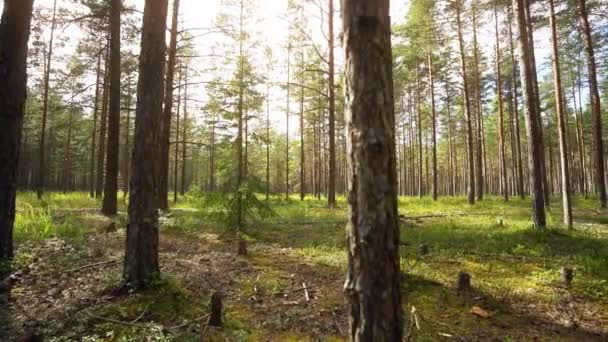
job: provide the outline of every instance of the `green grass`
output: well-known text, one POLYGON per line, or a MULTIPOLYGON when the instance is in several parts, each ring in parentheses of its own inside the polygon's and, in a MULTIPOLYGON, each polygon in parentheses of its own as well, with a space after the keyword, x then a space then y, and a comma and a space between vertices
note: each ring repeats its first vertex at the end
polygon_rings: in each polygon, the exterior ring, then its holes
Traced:
MULTIPOLYGON (((544 307, 559 308, 569 295, 596 312, 608 312, 608 213, 599 211, 594 199, 575 198, 574 229, 568 230, 562 224, 559 198, 554 199, 548 214, 548 229, 541 231, 532 229, 529 199, 512 198, 508 203, 497 197, 489 197, 471 207, 463 197, 433 199, 425 198, 399 198, 399 213, 404 217, 401 229, 401 267, 404 274, 403 291, 407 294, 408 306, 403 309, 408 315, 415 306, 423 326, 412 335, 416 341, 435 341, 439 332, 471 337, 472 332, 481 330, 505 340, 525 340, 538 333, 542 340, 558 340, 548 330, 539 332, 529 321, 548 320, 544 307), (495 316, 497 320, 476 320, 469 313, 470 305, 454 293, 455 276, 461 271, 469 272, 480 304, 495 316), (560 282, 560 267, 573 267, 576 276, 569 289, 560 282), (422 243, 430 248, 430 254, 421 256, 418 251, 422 243), (537 305, 539 309, 530 310, 527 305, 537 305)), ((307 281, 331 288, 331 294, 309 310, 343 310, 344 302, 340 288, 347 263, 345 230, 346 204, 344 197, 338 199, 338 209, 328 210, 324 199, 272 196, 268 202, 276 214, 271 217, 248 221, 243 233, 250 246, 251 256, 246 259, 236 258, 235 265, 251 263, 260 277, 234 279, 234 292, 245 298, 256 296, 275 298, 292 286, 286 279, 298 268, 307 281)), ((50 194, 44 203, 29 194, 19 194, 15 233, 18 242, 58 237, 70 240, 95 232, 105 219, 94 213, 71 213, 57 217, 63 208, 98 208, 101 203, 85 194, 50 194)), ((207 244, 205 236, 213 234, 230 247, 234 240, 233 232, 209 213, 221 209, 199 194, 190 193, 174 205, 175 209, 161 217, 161 236, 180 241, 207 244)), ((225 332, 213 332, 218 340, 306 340, 314 337, 288 327, 295 326, 310 313, 298 307, 287 310, 263 327, 258 324, 259 319, 249 305, 229 304, 225 332)), ((151 292, 106 306, 97 311, 99 315, 126 320, 134 318, 150 304, 158 315, 153 318, 166 324, 174 313, 164 309, 162 300, 170 298, 176 306, 183 307, 187 318, 198 316, 207 301, 188 289, 174 290, 182 285, 170 281, 159 293, 151 292)), ((140 331, 131 335, 125 326, 118 330, 113 326, 95 332, 100 335, 112 329, 115 336, 140 336, 151 331, 140 331)), ((586 340, 561 329, 559 321, 548 321, 566 340, 586 340)), ((124 216, 116 217, 119 227, 125 227, 124 216)), ((28 255, 16 255, 27 263, 28 255)), ((209 244, 211 250, 220 246, 209 244)))

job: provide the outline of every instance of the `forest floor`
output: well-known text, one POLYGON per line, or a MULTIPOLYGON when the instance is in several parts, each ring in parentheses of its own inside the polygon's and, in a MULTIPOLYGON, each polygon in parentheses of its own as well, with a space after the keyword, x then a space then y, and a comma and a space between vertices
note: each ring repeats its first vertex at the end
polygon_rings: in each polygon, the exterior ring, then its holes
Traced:
MULTIPOLYGON (((45 340, 126 341, 193 341, 205 340, 220 341, 342 341, 348 329, 346 305, 342 290, 346 265, 345 238, 345 202, 336 210, 326 209, 324 202, 312 199, 270 200, 276 216, 250 222, 245 232, 249 252, 247 256, 237 256, 235 236, 207 213, 203 199, 186 196, 161 218, 160 259, 163 276, 148 290, 140 293, 126 293, 115 290, 121 279, 126 220, 124 203, 116 218, 106 218, 98 213, 100 202, 88 198, 87 194, 47 194, 44 202, 36 200, 34 194, 18 195, 18 211, 15 236, 18 249, 13 263, 12 290, 0 298, 0 340, 19 340, 30 334, 42 334, 45 340), (208 327, 209 298, 216 289, 224 294, 224 327, 220 329, 208 327)), ((402 259, 404 308, 411 341, 608 341, 608 213, 595 211, 595 201, 575 199, 575 230, 563 229, 558 202, 553 203, 547 232, 536 232, 530 226, 528 201, 513 199, 507 203, 497 198, 488 198, 472 207, 462 198, 442 198, 437 203, 427 198, 401 198, 399 207, 402 217, 402 259), (460 270, 471 274, 472 292, 462 295, 456 294, 456 279, 460 270), (560 267, 573 267, 575 276, 571 287, 561 283, 560 267), (419 254, 423 244, 429 247, 428 254, 419 254)))

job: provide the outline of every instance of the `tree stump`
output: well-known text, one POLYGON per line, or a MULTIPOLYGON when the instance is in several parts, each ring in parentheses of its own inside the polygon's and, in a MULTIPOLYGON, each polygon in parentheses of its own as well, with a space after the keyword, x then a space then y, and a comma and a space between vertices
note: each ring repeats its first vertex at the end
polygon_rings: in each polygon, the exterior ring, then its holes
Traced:
POLYGON ((457 290, 458 294, 470 292, 471 288, 471 276, 467 273, 463 271, 460 271, 458 275, 457 286, 457 290))
POLYGON ((425 244, 421 244, 419 247, 419 255, 423 256, 429 254, 429 246, 425 244))
POLYGON ((563 267, 560 270, 562 280, 567 286, 571 286, 573 279, 574 274, 573 273, 573 268, 563 267))
POLYGON ((210 315, 208 323, 209 326, 222 327, 222 312, 223 308, 222 299, 223 295, 220 291, 216 291, 211 295, 210 306, 210 315))
POLYGON ((239 240, 238 245, 238 249, 237 254, 240 256, 245 256, 248 254, 247 249, 247 242, 244 240, 239 240))

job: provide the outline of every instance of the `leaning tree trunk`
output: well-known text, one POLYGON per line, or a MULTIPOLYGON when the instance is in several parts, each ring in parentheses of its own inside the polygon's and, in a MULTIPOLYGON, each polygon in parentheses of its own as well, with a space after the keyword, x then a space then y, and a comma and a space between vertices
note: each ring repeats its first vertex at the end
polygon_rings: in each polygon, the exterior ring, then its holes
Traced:
POLYGON ((550 14, 550 20, 552 43, 552 53, 553 77, 555 92, 556 106, 560 152, 561 182, 562 189, 563 217, 564 223, 568 228, 572 228, 572 211, 570 199, 571 195, 570 190, 570 172, 569 168, 566 128, 564 109, 565 104, 564 95, 562 87, 558 45, 558 38, 556 24, 556 19, 554 7, 554 0, 549 0, 550 14))
POLYGON ((461 66, 463 78, 463 87, 465 107, 465 116, 467 136, 468 175, 468 187, 467 192, 469 204, 475 204, 475 183, 474 152, 472 121, 472 114, 469 91, 467 76, 466 59, 462 29, 461 14, 461 2, 458 0, 456 7, 456 13, 458 37, 461 61, 461 66))
POLYGON ((104 195, 102 209, 102 213, 106 215, 115 215, 117 211, 118 170, 120 142, 121 82, 121 52, 120 41, 122 0, 112 0, 110 12, 110 32, 111 36, 110 43, 110 97, 108 121, 108 141, 106 161, 106 171, 104 187, 104 195))
POLYGON ((158 213, 156 183, 158 172, 156 161, 158 153, 159 127, 162 116, 162 108, 165 54, 165 39, 167 8, 167 0, 146 0, 144 9, 142 33, 141 52, 139 60, 139 76, 137 92, 137 102, 134 145, 133 151, 129 207, 128 213, 129 221, 127 228, 127 234, 124 268, 124 278, 127 283, 135 287, 142 287, 146 285, 146 281, 160 272, 158 258, 158 213))
POLYGON ((527 136, 530 191, 532 200, 532 218, 536 229, 544 229, 546 225, 545 207, 543 189, 543 174, 542 170, 543 156, 540 147, 542 143, 540 139, 540 131, 537 108, 535 99, 536 93, 534 88, 532 63, 530 57, 530 51, 533 47, 532 43, 528 38, 525 10, 525 0, 513 0, 519 33, 520 70, 523 88, 526 119, 526 124, 527 136))
POLYGON ((159 156, 158 161, 159 165, 158 194, 159 208, 166 211, 169 207, 168 200, 169 158, 170 150, 170 136, 173 101, 174 80, 177 48, 178 21, 180 0, 173 0, 172 26, 170 36, 170 42, 168 54, 168 60, 165 86, 163 115, 161 123, 159 147, 159 156))
POLYGON ((583 34, 585 49, 587 57, 588 77, 591 106, 591 112, 593 144, 593 153, 595 161, 595 173, 596 191, 601 208, 607 208, 607 199, 604 169, 605 167, 604 162, 601 109, 600 98, 598 88, 596 65, 591 29, 588 19, 586 0, 577 0, 580 26, 583 34))
POLYGON ((345 78, 346 82, 346 128, 349 179, 348 186, 349 219, 348 226, 348 272, 345 288, 349 303, 350 329, 349 336, 352 341, 402 341, 402 307, 400 291, 399 232, 398 222, 395 141, 395 128, 389 7, 389 0, 345 0, 342 5, 344 41, 344 48, 346 56, 345 78))
POLYGON ((2 130, 0 137, 0 259, 9 259, 13 257, 13 227, 15 216, 15 202, 17 183, 18 162, 20 150, 21 135, 25 110, 27 82, 27 58, 28 44, 32 14, 33 0, 5 0, 2 15, 0 21, 0 81, 0 126, 2 130))

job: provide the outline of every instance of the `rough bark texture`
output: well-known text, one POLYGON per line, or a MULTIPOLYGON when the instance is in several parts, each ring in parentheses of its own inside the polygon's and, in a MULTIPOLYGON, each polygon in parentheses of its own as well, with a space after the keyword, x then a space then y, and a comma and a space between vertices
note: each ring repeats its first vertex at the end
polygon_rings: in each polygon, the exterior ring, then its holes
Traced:
POLYGON ((458 0, 456 7, 456 12, 457 26, 461 64, 463 79, 463 87, 465 107, 465 113, 467 136, 468 175, 468 185, 467 192, 469 204, 475 204, 475 183, 474 152, 473 134, 472 125, 472 112, 468 87, 466 60, 466 56, 464 46, 464 42, 462 30, 461 13, 461 7, 462 3, 458 0))
POLYGON ((95 196, 96 198, 100 198, 103 192, 104 176, 105 174, 104 169, 106 153, 105 154, 106 140, 107 119, 108 109, 109 85, 109 49, 106 49, 105 62, 105 68, 102 95, 102 100, 99 133, 97 169, 96 179, 95 196))
POLYGON ((159 273, 158 252, 158 213, 156 183, 158 171, 155 161, 158 154, 159 125, 161 121, 164 77, 165 51, 165 38, 167 7, 167 0, 146 0, 144 9, 142 33, 141 52, 139 59, 139 80, 137 90, 137 106, 135 122, 135 133, 132 163, 129 209, 129 223, 127 229, 127 236, 124 269, 124 277, 126 282, 136 287, 144 286, 149 278, 159 273))
POLYGON ((571 195, 570 190, 570 176, 566 130, 564 107, 565 103, 564 98, 564 93, 562 87, 558 45, 558 38, 556 24, 556 19, 553 0, 549 0, 550 13, 550 23, 552 35, 552 53, 553 77, 555 92, 556 106, 560 152, 561 182, 562 189, 563 217, 564 223, 567 227, 572 228, 572 210, 570 200, 571 195))
POLYGON ((345 287, 350 307, 350 341, 400 341, 402 337, 402 319, 399 258, 399 234, 397 204, 397 185, 395 143, 395 128, 390 31, 389 0, 346 0, 342 5, 343 16, 344 48, 346 55, 345 77, 346 81, 346 128, 348 164, 348 201, 349 205, 348 242, 349 267, 345 287))
POLYGON ((165 210, 169 209, 168 200, 169 157, 171 123, 173 104, 173 93, 177 45, 177 35, 179 8, 180 0, 174 0, 173 4, 172 23, 168 55, 167 74, 166 74, 164 106, 160 132, 159 169, 158 189, 159 195, 159 205, 160 209, 165 210))
POLYGON ((117 211, 118 171, 120 140, 120 122, 121 80, 121 21, 122 0, 111 0, 110 19, 110 97, 108 121, 108 141, 106 161, 106 174, 104 186, 104 195, 102 209, 102 213, 106 215, 115 215, 117 211))
POLYGON ((583 35, 583 40, 587 57, 588 77, 591 106, 592 134, 593 138, 593 152, 595 164, 595 173, 596 191, 599 203, 602 208, 607 208, 607 199, 604 169, 605 168, 604 161, 602 129, 601 107, 598 86, 596 67, 591 29, 588 19, 586 0, 577 0, 580 27, 583 35))
POLYGON ((533 70, 529 54, 532 44, 528 39, 528 35, 525 14, 525 0, 513 0, 513 6, 515 10, 516 20, 519 32, 520 71, 523 88, 525 111, 528 151, 529 176, 530 190, 532 202, 532 218, 536 229, 544 229, 546 225, 542 176, 542 171, 543 155, 540 149, 541 141, 539 131, 539 123, 536 103, 533 79, 533 70))
POLYGON ((26 65, 33 0, 5 0, 0 23, 0 178, 0 259, 8 259, 13 257, 13 227, 15 216, 15 201, 17 185, 17 175, 21 136, 26 99, 27 69, 26 65))

